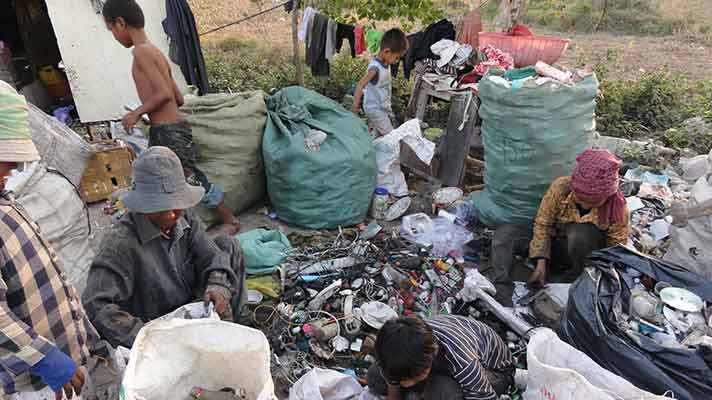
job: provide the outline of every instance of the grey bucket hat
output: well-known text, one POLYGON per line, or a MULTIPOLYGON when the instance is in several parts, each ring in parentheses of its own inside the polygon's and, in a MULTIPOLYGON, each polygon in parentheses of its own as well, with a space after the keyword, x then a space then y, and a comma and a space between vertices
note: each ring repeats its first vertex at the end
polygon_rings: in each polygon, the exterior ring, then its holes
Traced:
POLYGON ((172 210, 182 210, 196 206, 202 199, 205 193, 204 188, 187 184, 180 160, 173 151, 166 147, 156 146, 143 151, 133 164, 133 184, 131 190, 121 197, 121 200, 130 211, 141 213, 151 213, 172 210))

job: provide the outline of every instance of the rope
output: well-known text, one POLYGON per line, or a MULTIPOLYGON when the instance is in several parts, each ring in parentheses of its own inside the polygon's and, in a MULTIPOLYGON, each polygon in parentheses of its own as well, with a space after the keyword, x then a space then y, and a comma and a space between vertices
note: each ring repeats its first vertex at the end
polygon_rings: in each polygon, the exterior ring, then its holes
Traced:
POLYGON ((273 7, 252 15, 248 16, 237 21, 232 22, 215 28, 205 32, 199 34, 199 36, 202 36, 219 31, 224 29, 241 23, 267 13, 283 7, 293 2, 293 0, 289 0, 273 7))

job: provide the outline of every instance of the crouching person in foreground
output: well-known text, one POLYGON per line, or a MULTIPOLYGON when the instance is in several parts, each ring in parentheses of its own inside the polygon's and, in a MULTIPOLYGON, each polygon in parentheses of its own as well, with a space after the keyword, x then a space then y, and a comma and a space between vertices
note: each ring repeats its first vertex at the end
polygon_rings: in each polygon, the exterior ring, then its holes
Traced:
POLYGON ((5 82, 0 81, 0 338, 0 399, 18 398, 49 387, 58 399, 82 393, 85 399, 107 399, 118 398, 118 376, 108 366, 109 351, 102 343, 87 317, 74 288, 68 281, 56 253, 41 236, 39 227, 5 189, 6 182, 12 172, 23 164, 40 160, 40 156, 31 139, 27 120, 28 108, 24 98, 5 82), (93 388, 83 391, 87 374, 93 381, 93 388))
POLYGON ((367 380, 370 390, 390 400, 410 399, 439 400, 494 400, 507 392, 510 386, 514 384, 515 361, 506 344, 491 328, 473 319, 459 316, 441 316, 424 320, 413 316, 387 321, 379 332, 376 344, 376 356, 378 363, 369 369, 367 380))
POLYGON ((83 301, 91 320, 101 335, 113 345, 132 346, 138 332, 145 323, 162 316, 198 299, 215 304, 215 310, 224 320, 236 320, 246 299, 242 254, 238 243, 233 238, 219 237, 213 240, 208 237, 201 222, 188 210, 200 203, 204 193, 204 188, 186 183, 181 162, 169 148, 157 146, 144 151, 134 163, 133 188, 121 199, 129 211, 105 237, 99 253, 91 266, 83 301))

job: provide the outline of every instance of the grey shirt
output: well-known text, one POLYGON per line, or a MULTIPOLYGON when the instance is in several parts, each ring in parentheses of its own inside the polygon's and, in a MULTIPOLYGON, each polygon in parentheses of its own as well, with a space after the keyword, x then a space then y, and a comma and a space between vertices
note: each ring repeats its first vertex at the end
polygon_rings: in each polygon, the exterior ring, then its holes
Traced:
POLYGON ((230 268, 230 256, 218 248, 214 241, 207 236, 201 222, 190 213, 185 213, 180 217, 169 238, 165 238, 157 227, 143 215, 130 212, 122 218, 104 238, 100 251, 92 264, 83 298, 83 303, 91 321, 104 339, 108 340, 113 346, 122 345, 130 348, 138 332, 144 323, 168 313, 203 296, 200 291, 209 286, 229 295, 236 282, 235 274, 230 268))

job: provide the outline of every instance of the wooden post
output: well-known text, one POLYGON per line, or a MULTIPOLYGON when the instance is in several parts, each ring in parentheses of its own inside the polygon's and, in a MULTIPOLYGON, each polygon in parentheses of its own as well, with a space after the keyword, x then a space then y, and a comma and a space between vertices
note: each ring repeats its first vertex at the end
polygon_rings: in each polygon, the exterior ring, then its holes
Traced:
POLYGON ((476 128, 478 121, 478 107, 479 103, 477 95, 464 93, 455 95, 451 98, 449 118, 446 132, 441 145, 439 149, 440 153, 440 167, 438 173, 438 177, 444 186, 457 186, 461 185, 465 170, 466 160, 468 155, 472 137, 472 132, 476 128), (466 117, 467 121, 462 125, 466 117))
POLYGON ((296 68, 296 81, 299 86, 304 86, 304 68, 299 52, 300 49, 298 36, 299 2, 298 0, 293 0, 295 4, 293 5, 292 16, 292 31, 293 53, 293 62, 296 68))

